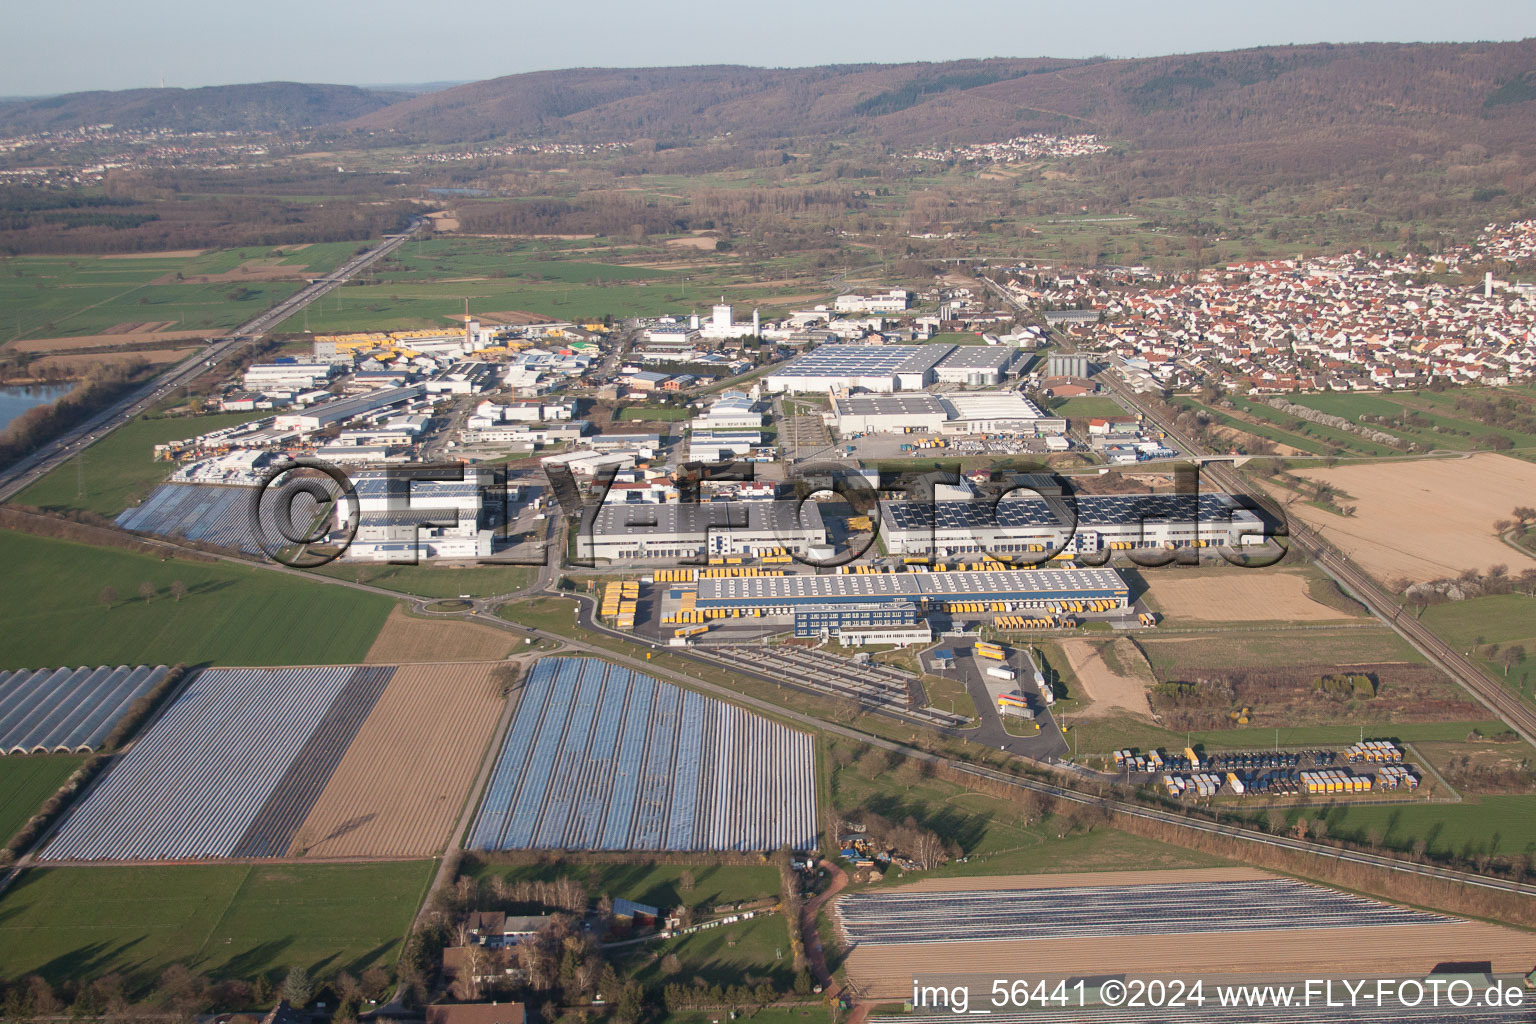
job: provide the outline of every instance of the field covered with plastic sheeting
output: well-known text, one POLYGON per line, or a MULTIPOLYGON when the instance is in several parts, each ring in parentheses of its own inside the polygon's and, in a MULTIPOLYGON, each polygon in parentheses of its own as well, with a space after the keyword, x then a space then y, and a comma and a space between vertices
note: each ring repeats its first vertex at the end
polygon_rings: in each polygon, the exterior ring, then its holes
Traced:
POLYGON ((392 675, 393 669, 372 666, 278 669, 217 669, 200 672, 147 734, 140 739, 70 815, 43 855, 50 860, 151 860, 282 856, 392 675))
POLYGON ((809 850, 816 842, 814 747, 810 736, 726 704, 594 658, 543 658, 532 670, 472 830, 469 847, 484 850, 545 848, 607 850, 771 850, 783 846, 809 850))
POLYGON ((159 685, 168 672, 167 666, 103 667, 9 672, 0 672, 0 755, 40 753, 87 753, 102 745, 132 704, 159 685))

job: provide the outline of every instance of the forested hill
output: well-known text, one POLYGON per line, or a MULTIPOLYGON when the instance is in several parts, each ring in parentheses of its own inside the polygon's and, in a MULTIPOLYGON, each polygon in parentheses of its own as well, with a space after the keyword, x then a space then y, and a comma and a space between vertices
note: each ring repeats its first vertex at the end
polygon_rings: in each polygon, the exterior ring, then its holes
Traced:
POLYGON ((1129 60, 1002 59, 931 64, 833 66, 802 69, 760 69, 728 66, 622 70, 583 69, 525 74, 472 83, 414 98, 364 115, 347 126, 394 132, 439 143, 534 137, 616 141, 694 141, 729 136, 738 143, 769 143, 812 136, 869 138, 900 147, 951 142, 993 141, 1028 131, 1088 130, 1140 149, 1200 148, 1207 159, 1229 161, 1229 147, 1242 147, 1245 163, 1275 171, 1420 151, 1439 158, 1447 146, 1476 145, 1498 152, 1536 142, 1536 39, 1511 43, 1311 45, 1129 60))
POLYGON ((348 86, 275 82, 187 89, 172 88, 85 92, 0 103, 0 133, 15 135, 103 124, 129 129, 165 129, 177 131, 245 131, 260 133, 326 125, 357 118, 401 100, 403 95, 348 86))

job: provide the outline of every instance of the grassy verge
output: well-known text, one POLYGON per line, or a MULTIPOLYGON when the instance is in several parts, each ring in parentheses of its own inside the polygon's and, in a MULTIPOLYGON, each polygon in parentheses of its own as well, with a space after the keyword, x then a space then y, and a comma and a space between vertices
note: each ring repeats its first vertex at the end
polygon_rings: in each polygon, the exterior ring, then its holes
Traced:
POLYGON ((79 755, 49 755, 9 756, 0 758, 0 845, 11 838, 39 809, 42 805, 87 758, 79 755))
POLYGON ((449 567, 424 564, 391 566, 385 565, 341 564, 334 562, 313 571, 326 576, 369 585, 425 598, 456 598, 462 595, 485 597, 517 591, 532 584, 536 580, 539 566, 467 566, 449 567))
POLYGON ((234 424, 248 422, 266 415, 245 413, 189 417, 140 418, 130 422, 50 472, 14 497, 17 504, 54 509, 80 509, 111 518, 140 500, 167 477, 174 466, 153 459, 153 445, 186 438, 234 424))

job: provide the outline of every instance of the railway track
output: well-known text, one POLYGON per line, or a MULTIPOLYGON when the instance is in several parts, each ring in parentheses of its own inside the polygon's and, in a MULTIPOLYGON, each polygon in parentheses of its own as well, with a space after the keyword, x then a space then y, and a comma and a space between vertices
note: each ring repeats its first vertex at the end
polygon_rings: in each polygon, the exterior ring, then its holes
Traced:
MULTIPOLYGON (((1482 671, 1469 658, 1449 645, 1415 617, 1405 612, 1380 585, 1324 539, 1316 530, 1302 523, 1287 521, 1287 532, 1291 545, 1316 563, 1366 607, 1519 734, 1527 742, 1536 744, 1536 710, 1482 671)), ((1104 374, 1119 397, 1185 449, 1192 457, 1199 458, 1197 446, 1162 420, 1123 384, 1117 375, 1104 374)), ((1230 493, 1246 493, 1247 485, 1234 469, 1223 463, 1205 462, 1201 473, 1219 488, 1230 493)))
MULTIPOLYGON (((1417 619, 1405 612, 1378 583, 1306 524, 1286 522, 1291 546, 1305 554, 1372 612, 1419 651, 1431 663, 1451 677, 1527 742, 1536 745, 1536 709, 1484 672, 1466 656, 1452 647, 1417 619)), ((1226 493, 1249 493, 1248 485, 1229 464, 1210 460, 1200 447, 1153 411, 1115 370, 1107 370, 1099 375, 1115 397, 1177 443, 1190 457, 1201 463, 1201 474, 1226 493)), ((981 278, 998 297, 1024 314, 1029 312, 1014 301, 1009 293, 987 277, 981 278)))

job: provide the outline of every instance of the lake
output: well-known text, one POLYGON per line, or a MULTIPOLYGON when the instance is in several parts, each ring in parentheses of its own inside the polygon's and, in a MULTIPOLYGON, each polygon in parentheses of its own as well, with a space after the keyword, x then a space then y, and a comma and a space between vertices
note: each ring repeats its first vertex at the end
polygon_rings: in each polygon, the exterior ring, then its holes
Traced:
POLYGON ((68 393, 73 388, 72 384, 60 384, 56 385, 0 385, 0 430, 4 430, 13 420, 29 409, 38 406, 50 404, 68 393))

